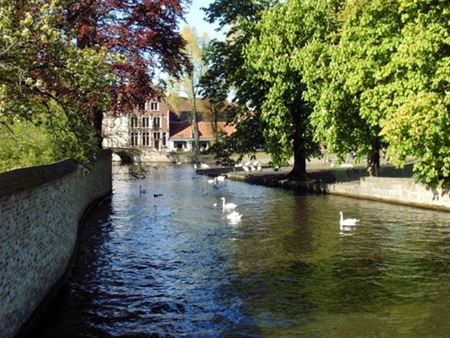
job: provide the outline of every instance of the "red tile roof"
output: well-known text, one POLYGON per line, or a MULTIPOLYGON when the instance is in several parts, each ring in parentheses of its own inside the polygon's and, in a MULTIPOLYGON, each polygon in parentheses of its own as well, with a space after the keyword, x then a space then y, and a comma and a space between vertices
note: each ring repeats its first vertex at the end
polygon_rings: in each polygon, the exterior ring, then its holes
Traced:
MULTIPOLYGON (((193 133, 192 124, 189 122, 170 122, 170 138, 175 139, 182 139, 184 140, 189 139, 193 139, 193 133)), ((214 139, 214 135, 212 125, 210 122, 198 122, 200 140, 210 140, 214 139)), ((232 125, 226 125, 226 122, 218 122, 218 129, 222 135, 230 135, 236 131, 236 128, 232 125)))

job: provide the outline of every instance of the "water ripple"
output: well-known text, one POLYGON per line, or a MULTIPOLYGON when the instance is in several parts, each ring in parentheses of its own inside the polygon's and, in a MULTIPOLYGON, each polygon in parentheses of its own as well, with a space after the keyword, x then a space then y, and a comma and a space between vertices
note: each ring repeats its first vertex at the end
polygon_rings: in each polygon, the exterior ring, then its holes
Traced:
POLYGON ((297 196, 289 192, 228 181, 216 189, 207 183, 207 178, 195 176, 189 166, 162 166, 147 169, 145 179, 130 179, 127 166, 115 168, 114 195, 111 202, 96 209, 80 233, 79 252, 70 281, 40 331, 41 337, 256 337, 269 336, 273 337, 432 336, 445 336, 449 328, 446 312, 450 305, 450 227, 448 214, 331 196, 297 196), (239 205, 238 211, 243 213, 242 221, 233 225, 228 223, 220 207, 221 196, 239 205), (339 229, 338 210, 361 220, 358 226, 339 229), (139 194, 139 186, 146 190, 147 194, 139 194), (163 194, 156 199, 154 193, 163 194))

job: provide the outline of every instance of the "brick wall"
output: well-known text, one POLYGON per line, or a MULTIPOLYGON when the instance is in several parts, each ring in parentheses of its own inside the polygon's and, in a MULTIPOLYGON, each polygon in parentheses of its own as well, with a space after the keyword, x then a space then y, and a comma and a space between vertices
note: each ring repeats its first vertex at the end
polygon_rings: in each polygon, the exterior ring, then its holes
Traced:
POLYGON ((63 161, 52 165, 22 169, 0 174, 0 337, 13 337, 63 275, 71 258, 76 244, 79 222, 83 214, 90 203, 111 193, 111 154, 106 152, 101 155, 96 163, 88 168, 77 167, 72 160, 63 161))

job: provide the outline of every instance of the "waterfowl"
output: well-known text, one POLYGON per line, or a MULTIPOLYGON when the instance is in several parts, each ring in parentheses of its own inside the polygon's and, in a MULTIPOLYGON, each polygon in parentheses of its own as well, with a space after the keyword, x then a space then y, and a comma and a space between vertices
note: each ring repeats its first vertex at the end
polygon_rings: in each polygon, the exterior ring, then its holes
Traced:
POLYGON ((216 181, 218 182, 222 182, 226 180, 225 179, 226 177, 222 175, 220 175, 216 177, 216 181))
POLYGON ((221 197, 223 210, 231 210, 236 208, 237 206, 236 204, 232 203, 226 203, 225 197, 221 197))
POLYGON ((340 219, 340 226, 345 226, 356 225, 357 222, 359 222, 359 219, 351 218, 344 219, 343 212, 341 211, 339 211, 340 219))
POLYGON ((235 211, 232 212, 226 216, 227 219, 232 222, 237 222, 241 220, 242 214, 239 213, 235 211))

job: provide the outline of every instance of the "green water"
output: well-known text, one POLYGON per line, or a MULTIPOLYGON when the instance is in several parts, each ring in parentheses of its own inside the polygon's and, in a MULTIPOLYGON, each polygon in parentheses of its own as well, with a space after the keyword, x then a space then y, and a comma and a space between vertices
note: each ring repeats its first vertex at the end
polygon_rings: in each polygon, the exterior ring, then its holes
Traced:
POLYGON ((42 337, 101 337, 105 336, 138 337, 160 336, 195 337, 448 337, 450 330, 449 312, 450 302, 450 214, 367 201, 329 196, 297 196, 287 191, 228 181, 215 190, 205 177, 195 176, 192 168, 187 166, 160 166, 147 169, 145 178, 136 179, 128 174, 129 167, 115 168, 114 193, 111 203, 98 208, 80 234, 80 250, 70 282, 50 315, 51 321, 42 331, 42 337), (223 196, 235 203, 243 215, 240 223, 232 224, 226 220, 221 209, 212 205, 223 196), (357 226, 340 228, 338 213, 341 209, 347 217, 361 219, 357 226), (139 186, 147 191, 139 194, 139 186))

